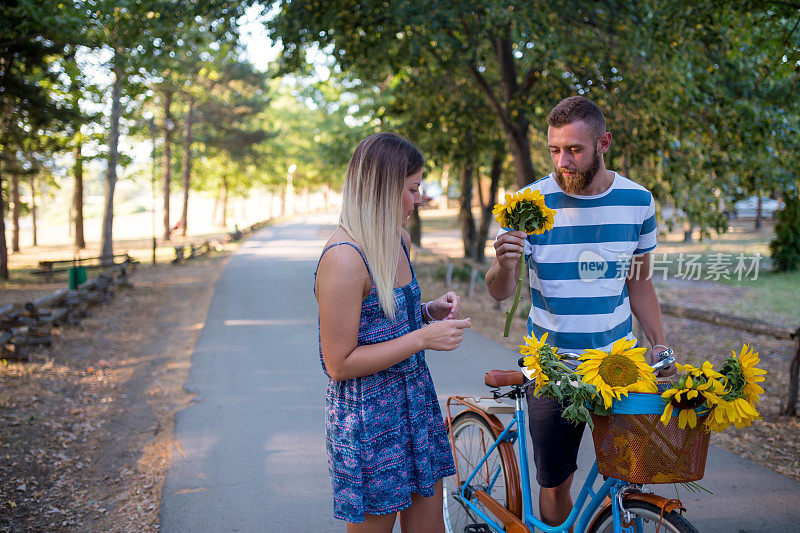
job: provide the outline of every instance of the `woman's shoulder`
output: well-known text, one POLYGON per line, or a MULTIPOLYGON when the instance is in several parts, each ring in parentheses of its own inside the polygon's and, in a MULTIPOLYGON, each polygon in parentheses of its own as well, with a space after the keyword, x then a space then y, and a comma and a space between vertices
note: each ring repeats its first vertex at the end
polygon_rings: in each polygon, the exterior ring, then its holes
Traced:
POLYGON ((320 261, 320 273, 327 271, 339 276, 358 274, 368 275, 364 259, 358 246, 350 236, 345 231, 337 230, 326 243, 320 261))

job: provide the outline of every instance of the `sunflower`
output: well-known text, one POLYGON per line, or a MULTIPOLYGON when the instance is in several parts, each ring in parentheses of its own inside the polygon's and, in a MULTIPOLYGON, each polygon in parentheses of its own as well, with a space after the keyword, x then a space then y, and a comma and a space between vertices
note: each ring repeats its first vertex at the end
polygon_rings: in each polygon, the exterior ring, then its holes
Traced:
POLYGON ((523 363, 530 372, 531 376, 535 382, 535 387, 532 394, 538 398, 542 387, 550 380, 543 368, 543 356, 558 359, 560 359, 556 353, 557 349, 552 347, 545 342, 549 333, 544 333, 539 340, 533 334, 529 337, 524 337, 525 345, 519 345, 519 354, 527 356, 523 359, 523 363))
POLYGON ((661 396, 667 403, 660 419, 665 426, 669 423, 674 409, 679 409, 678 424, 680 429, 684 429, 688 424, 691 429, 697 425, 697 416, 696 409, 704 405, 709 408, 719 403, 721 394, 725 391, 720 379, 724 377, 718 372, 714 371, 710 362, 706 361, 700 368, 687 364, 676 364, 677 369, 687 373, 676 382, 674 387, 664 392, 661 396))
POLYGON ((759 402, 759 397, 764 391, 758 383, 764 381, 765 371, 756 367, 760 360, 757 354, 748 344, 744 344, 738 356, 733 350, 731 355, 724 360, 720 370, 725 386, 725 390, 706 423, 709 429, 719 432, 732 425, 739 428, 748 426, 760 415, 755 407, 759 402))
POLYGON ((587 406, 592 403, 597 394, 596 387, 582 381, 580 376, 563 362, 555 347, 546 343, 548 333, 544 333, 538 340, 534 335, 524 338, 525 344, 519 346, 519 353, 525 356, 522 361, 535 385, 531 394, 536 397, 543 396, 557 400, 563 406, 562 417, 576 424, 585 423, 592 425, 591 414, 587 406))
POLYGON ((613 398, 620 400, 622 394, 626 395, 630 392, 656 392, 655 377, 652 369, 643 358, 647 349, 643 347, 634 348, 636 341, 623 338, 614 342, 610 352, 597 349, 589 349, 579 358, 582 362, 575 371, 582 376, 584 382, 594 385, 602 397, 606 409, 610 408, 613 398))
MULTIPOLYGON (((537 190, 526 188, 512 195, 507 194, 505 198, 506 204, 496 204, 493 210, 496 220, 500 223, 501 227, 515 230, 523 231, 529 235, 538 235, 552 229, 554 225, 554 219, 556 211, 546 206, 544 196, 537 190)), ((522 298, 522 288, 524 269, 520 269, 515 295, 510 310, 506 312, 506 318, 503 336, 508 338, 512 321, 518 305, 522 298)))
POLYGON ((750 426, 753 420, 759 417, 759 414, 752 403, 743 398, 737 398, 731 401, 720 399, 714 406, 705 423, 706 428, 716 432, 720 432, 726 429, 732 424, 739 428, 750 426))
POLYGON ((537 190, 526 188, 512 195, 508 194, 505 197, 506 204, 496 204, 492 210, 498 223, 504 228, 523 231, 530 235, 538 235, 553 228, 556 211, 546 206, 544 196, 537 190))
POLYGON ((756 383, 765 381, 766 371, 755 366, 761 361, 757 353, 748 344, 744 344, 738 356, 733 350, 732 355, 724 360, 720 371, 726 378, 731 389, 730 395, 747 399, 750 403, 758 403, 760 394, 764 392, 763 388, 756 383))

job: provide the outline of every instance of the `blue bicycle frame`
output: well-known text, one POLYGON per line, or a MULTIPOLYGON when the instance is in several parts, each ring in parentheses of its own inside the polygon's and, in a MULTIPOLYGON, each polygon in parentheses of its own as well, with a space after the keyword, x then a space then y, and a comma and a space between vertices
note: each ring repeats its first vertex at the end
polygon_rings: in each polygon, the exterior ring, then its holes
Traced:
MULTIPOLYGON (((487 460, 500 443, 508 441, 512 444, 517 441, 519 456, 523 511, 523 522, 530 528, 537 528, 546 533, 563 533, 574 525, 577 532, 584 532, 594 514, 600 507, 607 495, 611 498, 615 533, 633 533, 635 526, 627 527, 621 526, 620 511, 617 497, 621 489, 629 484, 624 481, 609 477, 595 493, 593 489, 598 473, 596 460, 582 487, 570 513, 565 522, 558 526, 548 526, 533 514, 533 507, 527 450, 527 440, 524 433, 525 423, 525 414, 521 397, 516 397, 515 402, 515 413, 511 422, 507 425, 463 484, 460 490, 461 500, 491 528, 497 531, 504 531, 504 526, 476 506, 473 500, 467 499, 466 490, 487 460)), ((499 476, 501 467, 498 465, 498 471, 494 473, 488 492, 499 476)), ((637 529, 641 530, 641 524, 637 524, 637 529)))

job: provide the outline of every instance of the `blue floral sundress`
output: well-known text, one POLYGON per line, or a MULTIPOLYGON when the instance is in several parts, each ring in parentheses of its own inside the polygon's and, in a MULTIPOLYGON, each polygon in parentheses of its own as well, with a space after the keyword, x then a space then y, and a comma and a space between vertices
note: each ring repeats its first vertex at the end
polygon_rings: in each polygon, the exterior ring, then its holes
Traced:
MULTIPOLYGON (((423 350, 389 368, 368 376, 342 381, 329 380, 326 398, 325 423, 329 471, 333 489, 334 517, 352 523, 363 522, 365 513, 377 515, 395 513, 411 506, 411 493, 432 497, 434 486, 440 479, 456 473, 443 419, 430 373, 425 362, 423 350)), ((421 327, 421 290, 411 265, 412 280, 407 286, 393 288, 397 311, 394 321, 390 321, 382 311, 374 284, 362 305, 358 335, 358 345, 375 344, 399 337, 421 327)), ((367 263, 363 253, 353 243, 341 242, 326 247, 319 258, 330 248, 343 244, 353 246, 367 263)), ((320 347, 320 358, 324 373, 330 377, 325 367, 320 347)), ((408 258, 408 250, 403 242, 403 248, 408 258)))

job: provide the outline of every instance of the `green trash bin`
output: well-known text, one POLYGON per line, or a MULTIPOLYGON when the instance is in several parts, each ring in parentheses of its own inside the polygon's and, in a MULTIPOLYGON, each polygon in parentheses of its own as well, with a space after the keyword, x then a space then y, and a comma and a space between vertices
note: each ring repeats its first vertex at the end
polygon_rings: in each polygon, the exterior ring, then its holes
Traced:
POLYGON ((80 284, 84 283, 87 279, 87 274, 86 267, 82 266, 73 266, 68 269, 69 288, 73 290, 77 289, 80 284))

